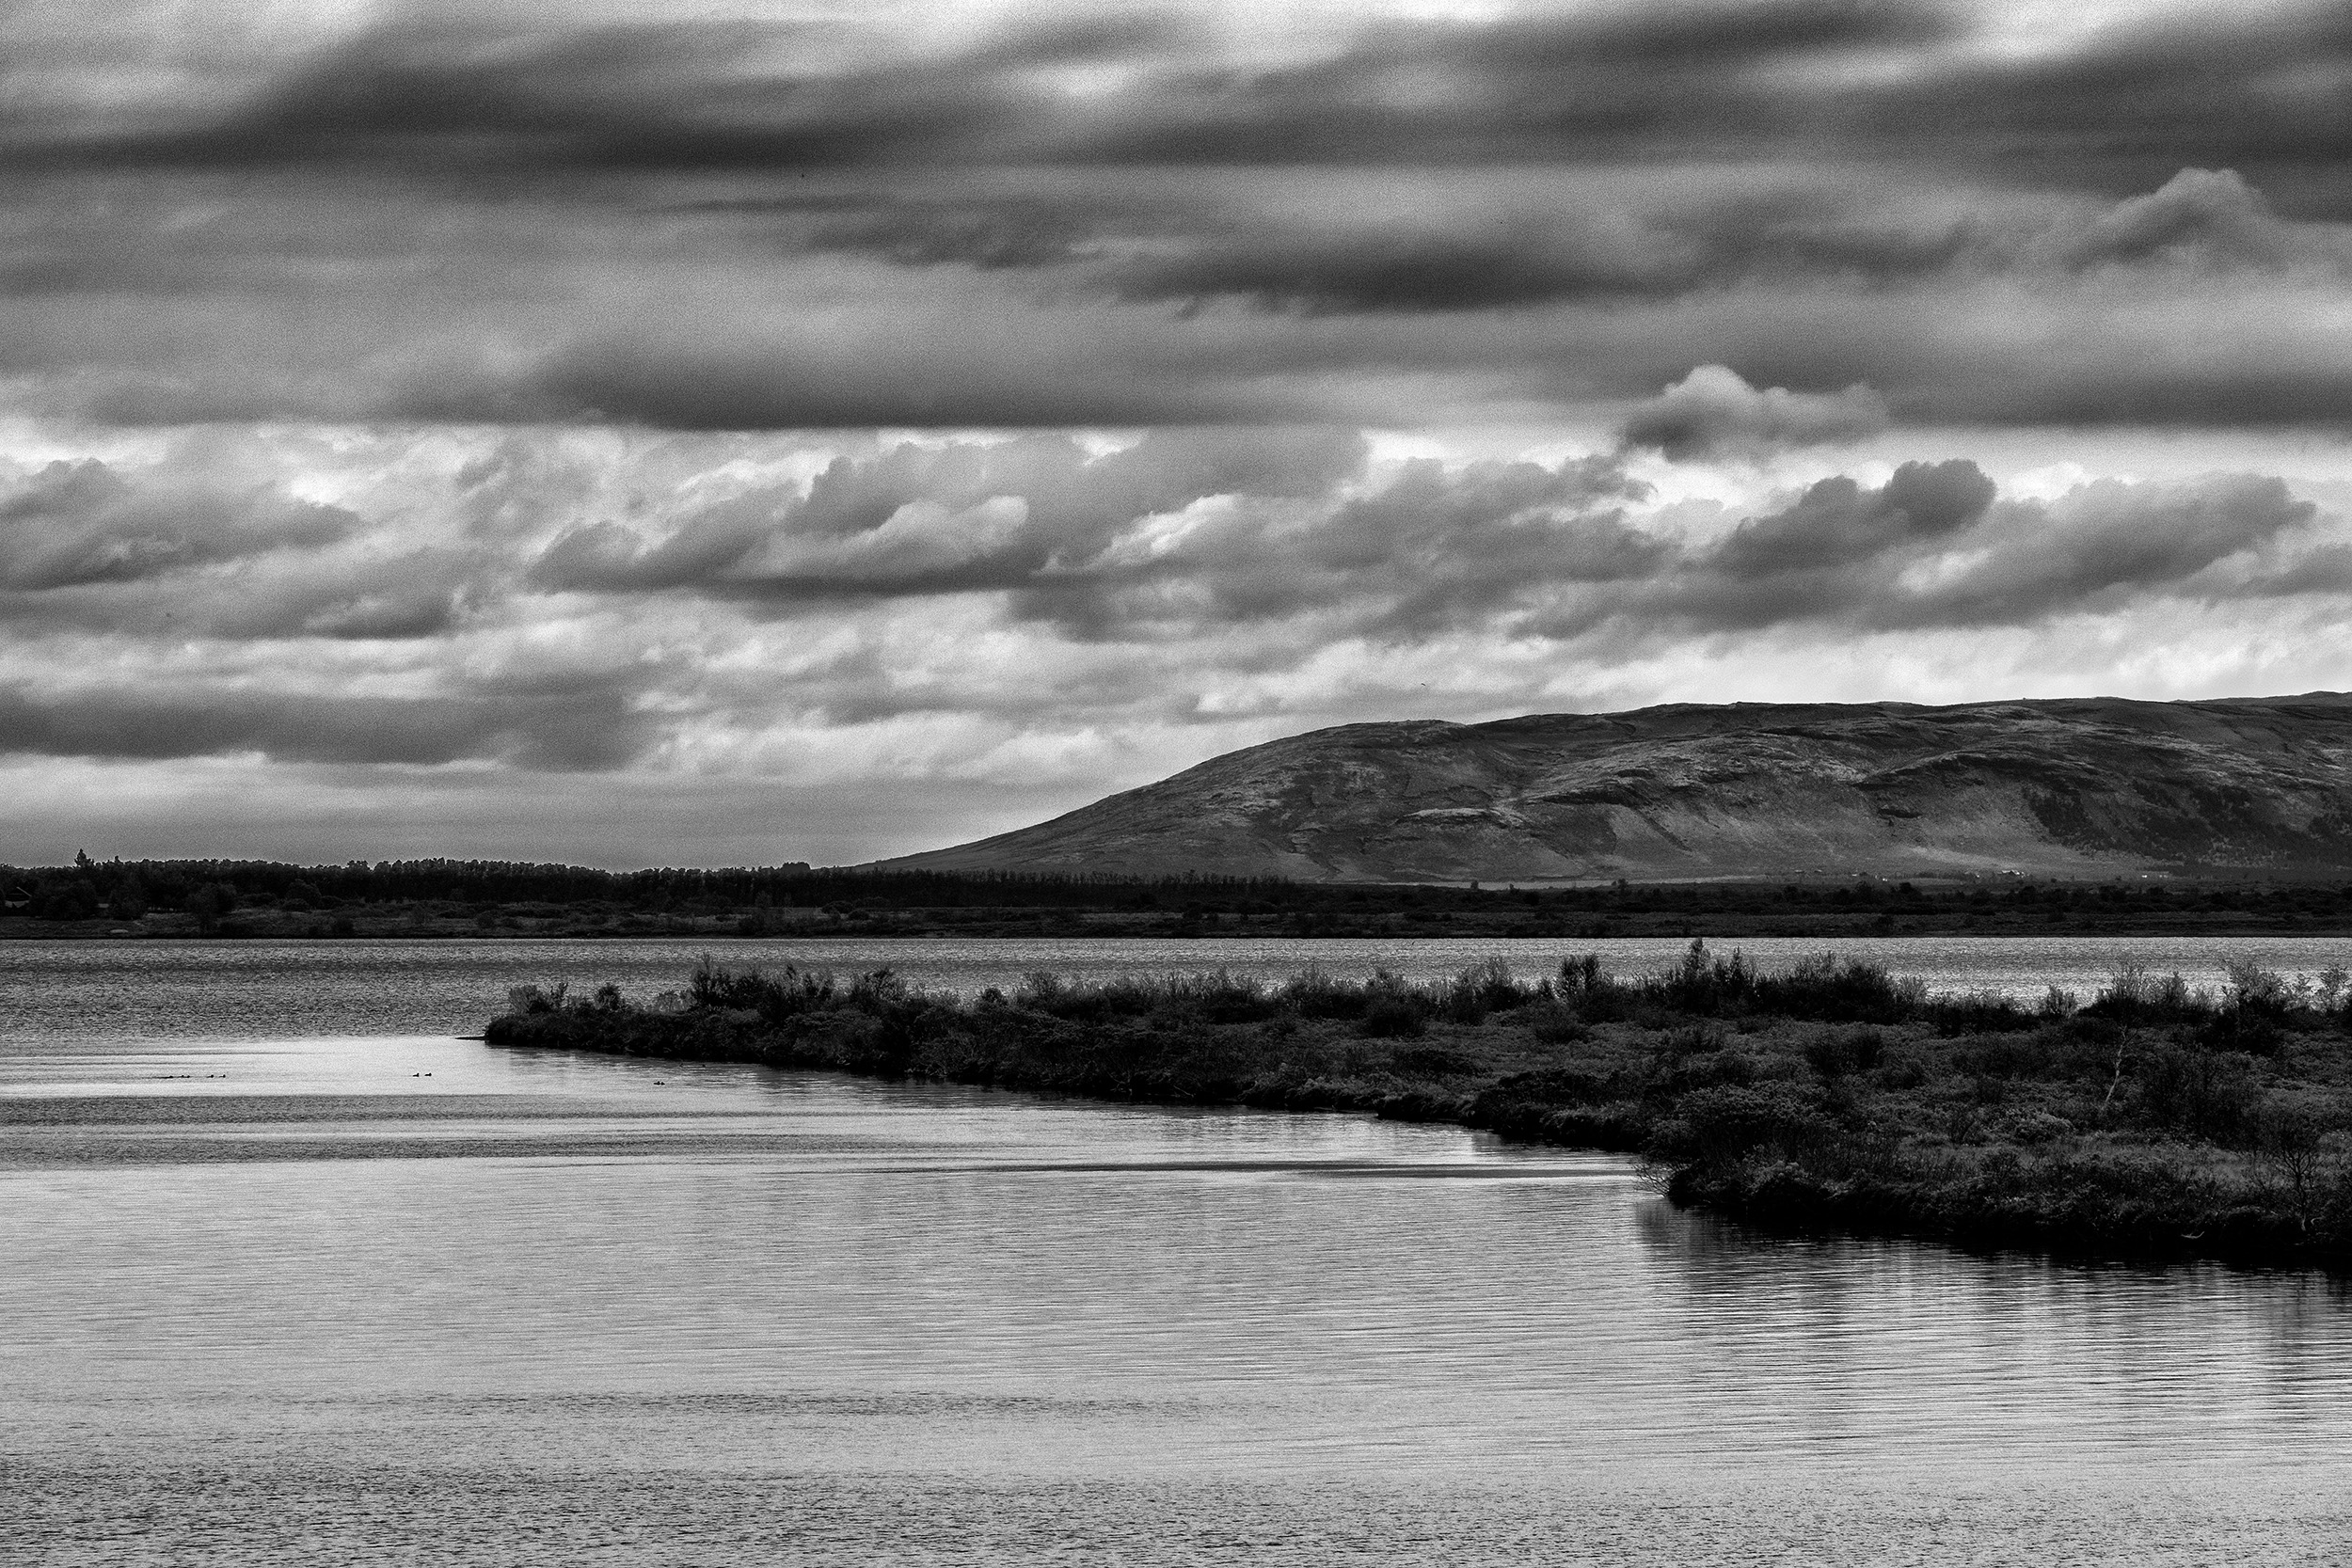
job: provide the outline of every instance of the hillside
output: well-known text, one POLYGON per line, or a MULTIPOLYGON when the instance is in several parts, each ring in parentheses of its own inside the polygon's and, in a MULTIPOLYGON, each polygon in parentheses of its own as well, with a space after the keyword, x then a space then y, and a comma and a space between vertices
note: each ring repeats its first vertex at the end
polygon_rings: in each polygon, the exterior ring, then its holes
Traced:
POLYGON ((2077 878, 2170 871, 2325 873, 2352 868, 2352 695, 2323 692, 2292 697, 2168 703, 2078 698, 1964 705, 1674 705, 1618 714, 1532 716, 1480 724, 1403 721, 1338 726, 1230 753, 1027 829, 883 863, 889 869, 1268 875, 1302 880, 1563 882, 1867 874, 1903 877, 2013 872, 2077 878))

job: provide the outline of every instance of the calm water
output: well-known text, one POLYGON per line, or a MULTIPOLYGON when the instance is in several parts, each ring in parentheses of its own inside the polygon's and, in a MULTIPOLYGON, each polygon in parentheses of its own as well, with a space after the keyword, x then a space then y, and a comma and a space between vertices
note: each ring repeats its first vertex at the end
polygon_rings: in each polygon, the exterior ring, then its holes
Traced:
MULTIPOLYGON (((0 1560, 42 1563, 2342 1563, 2352 1547, 2352 1292, 2315 1276, 2068 1267, 1899 1244, 1775 1242, 1672 1211, 1624 1163, 1351 1117, 1132 1109, 737 1069, 505 1053, 451 1038, 517 977, 675 981, 676 945, 368 944, 304 947, 0 946, 0 1560)), ((895 943, 902 969, 944 983, 975 984, 977 962, 1080 968, 1041 944, 991 961, 935 943, 928 974, 895 943)), ((1388 960, 1365 944, 1311 943, 1327 966, 1388 960)), ((1425 959, 1437 971, 1500 945, 1465 943, 1425 959)), ((1182 967, 1236 956, 1185 942, 1182 967)), ((1171 966, 1113 952, 1112 969, 1171 966)))
MULTIPOLYGON (((1009 990, 1039 969, 1094 977, 1220 968, 1279 978, 1314 964, 1339 974, 1367 975, 1380 966, 1414 978, 1435 978, 1498 957, 1530 978, 1555 971, 1563 957, 1596 951, 1619 974, 1666 968, 1688 948, 1685 939, 917 939, 913 940, 186 942, 0 942, 0 1041, 312 1035, 471 1034, 503 1006, 512 985, 564 982, 581 992, 611 980, 640 999, 677 987, 704 953, 735 966, 794 963, 849 974, 888 965, 916 984, 971 993, 991 985, 1009 990)), ((1829 942, 1817 939, 1748 938, 1718 943, 1774 968, 1822 951, 1879 960, 1938 990, 1998 989, 2030 1000, 2055 983, 2088 998, 2127 959, 2218 986, 2225 958, 2244 958, 2291 974, 2352 964, 2352 938, 2157 939, 1931 937, 1829 942)))

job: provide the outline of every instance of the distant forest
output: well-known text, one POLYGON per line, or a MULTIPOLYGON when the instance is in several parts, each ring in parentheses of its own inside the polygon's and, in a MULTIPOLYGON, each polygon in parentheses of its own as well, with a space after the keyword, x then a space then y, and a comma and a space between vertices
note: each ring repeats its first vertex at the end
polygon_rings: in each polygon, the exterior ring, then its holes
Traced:
POLYGON ((2152 880, 2070 883, 2005 878, 1979 882, 1744 882, 1556 888, 1343 884, 1206 877, 1132 879, 1081 875, 880 871, 791 863, 764 867, 608 871, 561 864, 442 859, 304 866, 265 861, 99 861, 81 854, 67 866, 0 867, 0 906, 10 934, 289 935, 1025 934, 1029 933, 1625 936, 1673 934, 1894 934, 1961 931, 2055 934, 2071 930, 2352 932, 2352 885, 2152 880))

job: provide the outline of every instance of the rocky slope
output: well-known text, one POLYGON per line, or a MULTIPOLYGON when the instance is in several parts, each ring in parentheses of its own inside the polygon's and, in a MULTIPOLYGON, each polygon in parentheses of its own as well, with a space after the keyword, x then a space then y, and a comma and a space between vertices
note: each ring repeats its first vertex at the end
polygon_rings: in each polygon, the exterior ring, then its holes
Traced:
POLYGON ((2240 869, 2292 875, 2352 870, 2352 695, 2322 692, 2292 697, 2170 703, 2071 698, 1931 707, 1899 704, 1670 705, 1610 715, 1540 715, 1474 725, 1409 721, 1335 727, 1234 752, 1028 829, 888 863, 890 868, 1279 876, 1301 880, 1554 882, 1871 874, 1903 877, 2012 872, 2070 877, 2240 869))

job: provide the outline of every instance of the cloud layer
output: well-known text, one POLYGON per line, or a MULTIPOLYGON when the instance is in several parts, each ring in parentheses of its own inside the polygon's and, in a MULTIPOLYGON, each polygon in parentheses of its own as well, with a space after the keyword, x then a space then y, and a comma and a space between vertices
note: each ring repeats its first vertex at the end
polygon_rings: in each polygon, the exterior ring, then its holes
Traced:
MULTIPOLYGON (((0 482, 0 753, 115 766, 361 770, 348 779, 469 780, 490 794, 568 774, 766 779, 784 793, 960 784, 973 800, 1024 785, 1066 801, 1197 755, 1317 723, 1435 710, 1466 716, 1674 696, 1688 660, 1715 671, 1703 695, 1769 694, 1785 671, 1867 646, 2025 672, 2053 650, 2169 623, 2161 653, 2184 657, 2293 622, 2340 624, 2352 579, 2352 520, 2273 475, 2090 480, 2037 494, 2006 489, 1971 459, 1909 460, 1791 483, 1766 459, 1690 471, 1624 451, 1512 460, 1383 454, 1349 429, 1168 429, 1113 441, 1054 436, 812 440, 652 437, 587 443, 564 433, 385 436, 336 454, 293 436, 181 437, 139 458, 48 460, 0 482), (1751 500, 1728 504, 1678 494, 1688 475, 1744 474, 1751 500)), ((2331 632, 2296 655, 2309 664, 2352 655, 2331 632)), ((879 848, 941 835, 906 823, 879 848)))
POLYGON ((603 421, 716 429, 1365 422, 1395 426, 1540 409, 1589 420, 1708 364, 1801 399, 1873 393, 1882 405, 1824 414, 1837 430, 1869 422, 2312 424, 2352 416, 2352 343, 2338 303, 2352 274, 2352 221, 2336 170, 2352 150, 2352 40, 2338 8, 2271 6, 2202 18, 2123 8, 2096 26, 2050 35, 2047 8, 1782 0, 1661 0, 1440 16, 1203 7, 1083 24, 1046 12, 941 18, 935 29, 711 7, 563 22, 531 7, 392 8, 278 41, 224 25, 232 48, 160 66, 139 40, 26 7, 13 114, 0 119, 0 180, 18 216, 0 230, 0 288, 39 304, 0 325, 0 366, 30 406, 106 420, 603 421))
POLYGON ((388 810, 528 825, 530 800, 610 800, 614 862, 739 853, 717 804, 769 800, 798 834, 771 858, 850 858, 968 837, 1247 743, 1331 721, 1752 696, 1952 698, 2099 689, 2163 696, 2352 684, 2344 430, 2352 424, 2352 27, 2339 5, 2207 8, 1879 0, 1621 0, 1467 6, 1189 3, 1089 14, 988 0, 921 6, 512 0, 303 8, 29 0, 11 8, 0 138, 0 762, 57 825, 103 777, 129 801, 272 800, 284 821, 370 823, 388 810), (660 779, 694 806, 689 842, 644 824, 660 779), (872 799, 925 802, 894 825, 872 799))

